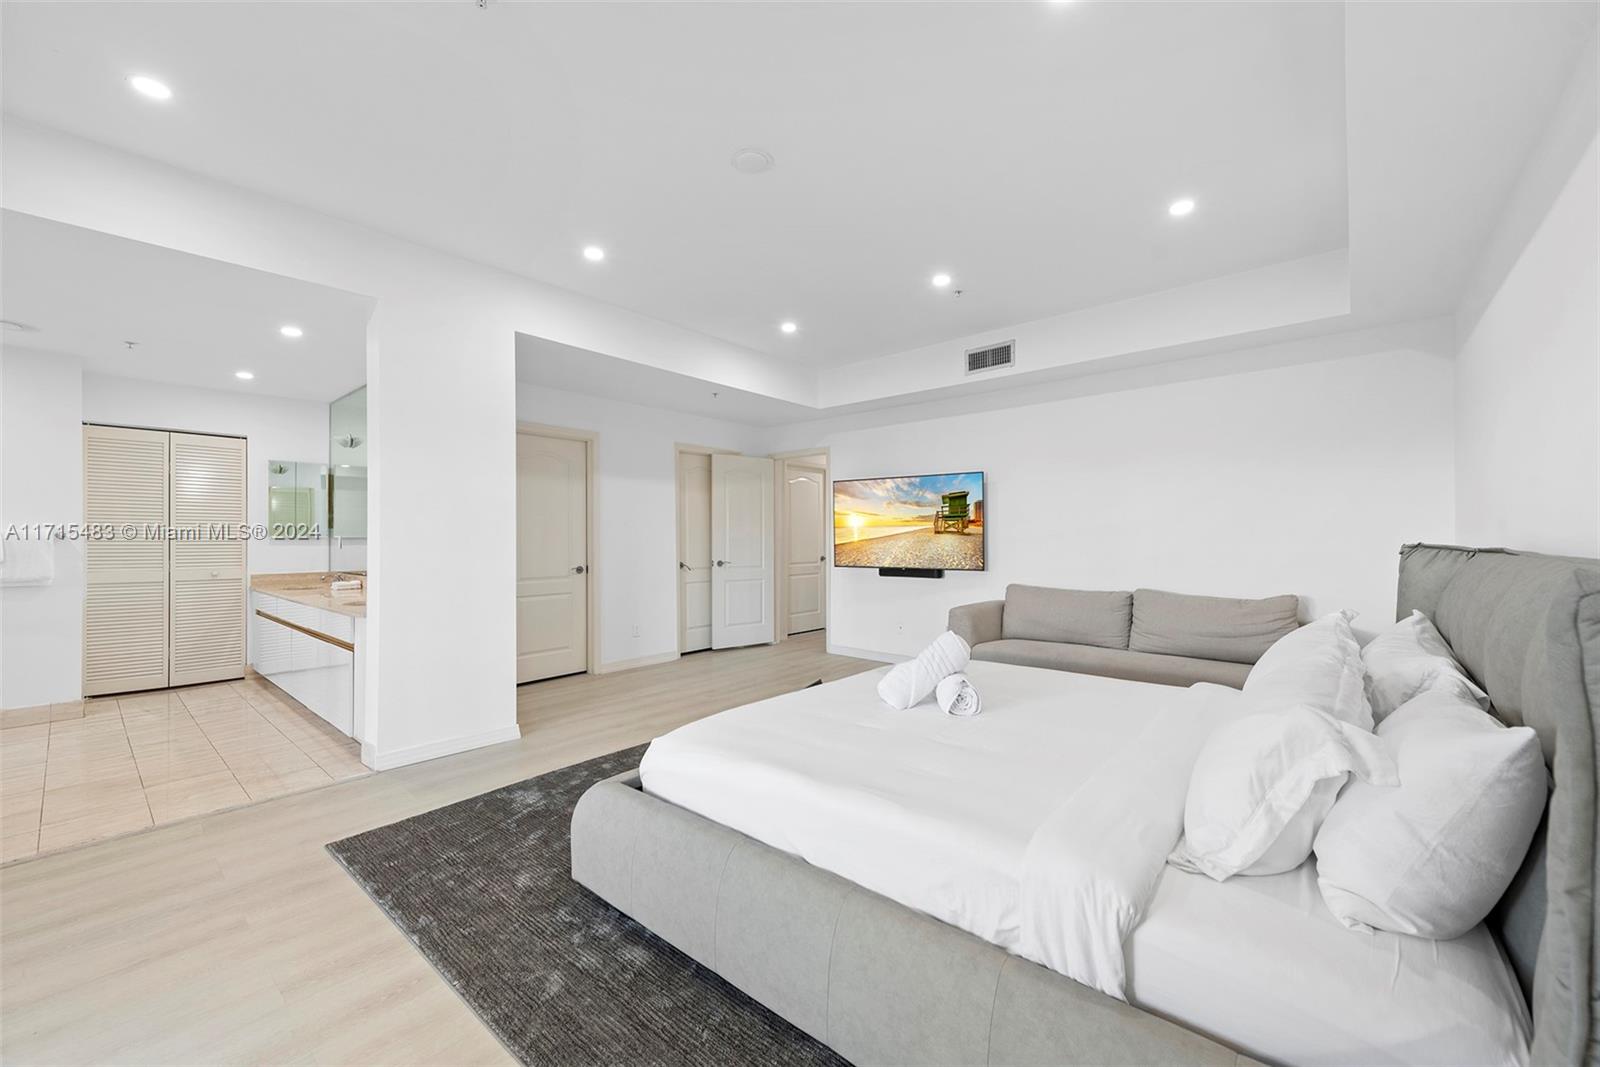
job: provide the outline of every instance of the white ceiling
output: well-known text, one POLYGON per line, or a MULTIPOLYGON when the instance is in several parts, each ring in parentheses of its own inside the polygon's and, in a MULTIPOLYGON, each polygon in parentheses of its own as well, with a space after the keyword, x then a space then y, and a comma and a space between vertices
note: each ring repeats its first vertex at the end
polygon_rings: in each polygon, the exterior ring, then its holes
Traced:
POLYGON ((735 388, 543 338, 519 333, 516 337, 516 380, 553 389, 604 396, 640 405, 723 419, 753 425, 769 425, 814 419, 819 409, 735 388))
POLYGON ((1344 9, 1339 3, 520 4, 427 4, 6 4, 2 98, 8 112, 531 276, 754 349, 827 365, 923 345, 1345 246, 1344 9), (176 97, 158 105, 130 93, 124 78, 136 70, 167 80, 176 97), (760 176, 739 175, 728 161, 745 144, 770 150, 778 165, 760 176), (1164 209, 1179 194, 1198 198, 1199 211, 1179 222, 1164 209), (934 270, 949 270, 964 296, 935 292, 927 283, 934 270), (578 252, 588 242, 606 246, 605 264, 587 264, 578 252), (802 328, 790 338, 775 330, 787 318, 802 328))
POLYGON ((23 322, 33 329, 0 335, 5 344, 81 357, 88 372, 240 393, 329 401, 365 383, 366 327, 373 303, 366 297, 5 210, 0 213, 0 318, 23 322), (305 333, 298 341, 282 338, 278 329, 285 324, 299 325, 305 333), (237 370, 250 370, 256 377, 247 383, 234 377, 237 370), (139 342, 131 351, 124 342, 139 342))
MULTIPOLYGON (((961 338, 1348 247, 1348 315, 1317 314, 1250 343, 1450 313, 1596 24, 1596 3, 920 3, 531 4, 459 1, 427 4, 0 4, 0 97, 11 114, 366 224, 802 364, 821 382, 871 377, 867 357, 935 345, 958 350, 961 338), (757 177, 735 173, 728 158, 745 144, 772 151, 777 168, 757 177), (158 105, 130 93, 124 78, 136 70, 169 81, 176 97, 158 105), (1200 201, 1193 217, 1173 221, 1164 206, 1178 194, 1200 201), (928 287, 934 269, 953 273, 961 298, 928 287), (603 265, 581 259, 589 242, 608 248, 603 265), (775 328, 790 317, 802 326, 791 338, 775 328)), ((525 381, 759 423, 817 415, 814 410, 592 352, 519 337, 518 376, 525 381)), ((66 302, 57 330, 101 331, 70 346, 104 345, 120 329, 99 319, 156 308, 161 297, 124 295, 160 271, 132 265, 106 286, 93 256, 51 252, 60 288, 7 271, 5 298, 66 302), (104 300, 71 291, 101 284, 104 300)), ((1145 353, 1129 337, 1097 338, 1107 366, 1189 358, 1233 340, 1203 332, 1145 353)), ((214 355, 242 342, 195 339, 168 381, 221 373, 214 355)), ((1053 353, 1007 382, 1093 372, 1091 364, 1055 367, 1053 353)), ((911 372, 870 406, 906 402, 933 389, 911 372)), ((345 373, 332 355, 295 380, 345 373)), ((184 327, 160 315, 139 321, 147 333, 184 327)), ((218 316, 211 335, 239 326, 218 316)))

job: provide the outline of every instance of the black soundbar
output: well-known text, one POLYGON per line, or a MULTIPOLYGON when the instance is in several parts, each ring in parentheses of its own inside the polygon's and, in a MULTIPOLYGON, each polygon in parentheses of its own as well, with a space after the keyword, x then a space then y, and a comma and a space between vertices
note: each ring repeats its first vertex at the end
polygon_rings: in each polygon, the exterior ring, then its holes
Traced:
POLYGON ((914 568, 884 567, 878 569, 879 575, 885 577, 901 577, 939 579, 944 576, 944 569, 914 568))

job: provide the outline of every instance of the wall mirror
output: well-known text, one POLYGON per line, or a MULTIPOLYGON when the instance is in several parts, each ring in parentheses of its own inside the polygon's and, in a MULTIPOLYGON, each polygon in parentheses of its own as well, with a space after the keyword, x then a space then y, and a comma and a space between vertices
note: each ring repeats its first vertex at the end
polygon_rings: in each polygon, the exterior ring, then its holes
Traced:
POLYGON ((328 464, 321 462, 269 460, 267 466, 268 508, 267 521, 269 538, 276 540, 315 540, 323 537, 327 529, 328 464))
POLYGON ((330 404, 330 443, 328 468, 331 486, 328 496, 328 529, 337 538, 365 538, 367 534, 367 447, 366 388, 362 387, 330 404))

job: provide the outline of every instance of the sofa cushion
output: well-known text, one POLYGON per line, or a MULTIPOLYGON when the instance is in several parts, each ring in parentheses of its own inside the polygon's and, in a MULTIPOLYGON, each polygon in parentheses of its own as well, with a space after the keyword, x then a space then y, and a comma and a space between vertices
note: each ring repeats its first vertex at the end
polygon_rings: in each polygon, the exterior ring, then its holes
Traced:
POLYGON ((973 648, 971 658, 1169 685, 1188 686, 1201 681, 1241 688, 1250 670, 1249 666, 1235 663, 1046 641, 1008 639, 981 644, 973 648))
POLYGON ((1001 636, 1006 639, 1063 642, 1119 649, 1127 649, 1132 611, 1132 594, 1128 592, 1083 591, 1013 584, 1007 586, 1001 636))
POLYGON ((1185 656, 1253 665, 1278 639, 1293 631, 1298 625, 1298 596, 1287 595, 1258 599, 1240 599, 1188 595, 1141 588, 1133 593, 1131 634, 1128 647, 1132 650, 1166 655, 1185 656))

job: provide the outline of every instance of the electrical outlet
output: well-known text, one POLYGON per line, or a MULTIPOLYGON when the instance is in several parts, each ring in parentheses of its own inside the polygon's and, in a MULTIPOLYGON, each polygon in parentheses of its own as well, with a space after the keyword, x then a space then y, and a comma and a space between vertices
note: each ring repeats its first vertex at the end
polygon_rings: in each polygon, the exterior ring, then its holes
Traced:
POLYGON ((639 638, 641 634, 639 625, 634 625, 632 628, 632 637, 639 638))

